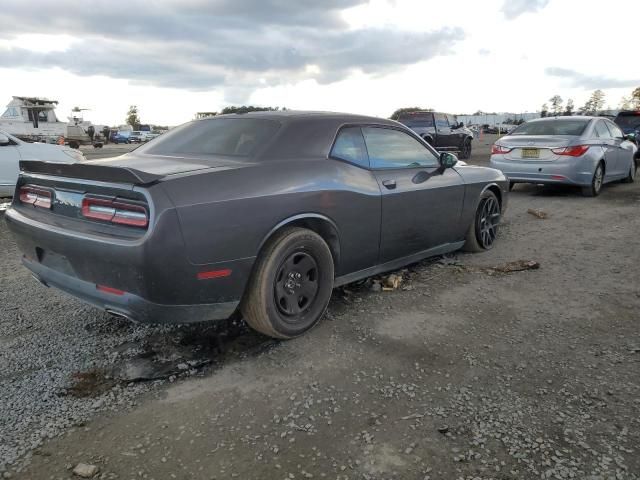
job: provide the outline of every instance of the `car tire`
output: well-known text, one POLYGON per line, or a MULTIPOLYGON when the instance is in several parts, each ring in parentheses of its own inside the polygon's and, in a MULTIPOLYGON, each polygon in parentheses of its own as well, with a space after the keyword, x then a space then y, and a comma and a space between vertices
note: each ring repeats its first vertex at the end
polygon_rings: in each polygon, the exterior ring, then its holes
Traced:
POLYGON ((264 247, 257 260, 240 308, 246 322, 254 329, 270 337, 288 339, 302 335, 316 325, 325 312, 332 294, 334 277, 334 266, 332 254, 326 242, 316 233, 307 229, 291 227, 277 233, 264 247))
POLYGON ((582 192, 583 196, 588 197, 595 197, 599 195, 601 191, 604 180, 604 166, 601 161, 596 168, 590 185, 582 188, 582 192))
POLYGON ((474 218, 467 232, 463 249, 464 251, 473 252, 480 252, 488 250, 492 248, 496 240, 499 226, 501 211, 501 206, 495 194, 489 190, 485 190, 480 197, 474 218))
POLYGON ((628 175, 623 181, 625 183, 634 183, 637 171, 637 164, 635 159, 632 159, 631 166, 628 175))
POLYGON ((466 139, 464 142, 462 147, 460 151, 460 159, 461 159, 465 160, 471 158, 472 144, 470 139, 466 139))

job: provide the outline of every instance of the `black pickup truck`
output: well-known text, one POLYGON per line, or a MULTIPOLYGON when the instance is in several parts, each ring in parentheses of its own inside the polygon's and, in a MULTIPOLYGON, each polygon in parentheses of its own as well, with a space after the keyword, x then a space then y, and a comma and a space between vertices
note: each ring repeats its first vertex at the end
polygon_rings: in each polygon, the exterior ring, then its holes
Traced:
POLYGON ((461 122, 459 123, 454 115, 444 113, 425 111, 401 113, 397 121, 407 126, 419 135, 439 151, 445 151, 458 152, 459 159, 468 159, 471 155, 471 149, 473 136, 473 132, 465 127, 461 122))

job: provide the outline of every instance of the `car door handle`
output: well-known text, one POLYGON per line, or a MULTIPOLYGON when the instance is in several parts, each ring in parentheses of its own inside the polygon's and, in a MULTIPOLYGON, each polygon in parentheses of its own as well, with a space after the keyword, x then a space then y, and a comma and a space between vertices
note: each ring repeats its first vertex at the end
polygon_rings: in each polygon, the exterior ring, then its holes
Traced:
POLYGON ((397 185, 395 180, 383 180, 382 183, 387 189, 391 190, 395 189, 397 185))

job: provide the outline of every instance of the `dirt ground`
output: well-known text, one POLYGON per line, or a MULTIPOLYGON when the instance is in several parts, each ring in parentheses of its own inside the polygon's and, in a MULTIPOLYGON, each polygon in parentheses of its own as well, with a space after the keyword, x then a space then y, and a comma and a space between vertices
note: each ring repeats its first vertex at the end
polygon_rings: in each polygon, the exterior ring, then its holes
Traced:
MULTIPOLYGON (((97 478, 194 479, 527 479, 531 478, 640 479, 640 240, 640 183, 607 185, 599 198, 583 199, 578 190, 566 188, 543 189, 519 184, 513 191, 495 249, 481 254, 459 254, 416 264, 402 272, 403 282, 398 290, 377 292, 367 283, 336 289, 326 318, 303 338, 279 343, 245 330, 207 351, 211 361, 189 377, 177 375, 139 395, 135 405, 103 413, 67 429, 65 434, 38 447, 21 473, 10 469, 4 474, 19 479, 73 479, 72 468, 80 462, 99 466, 97 478), (504 274, 491 268, 516 260, 535 260, 540 268, 504 274), (541 208, 549 217, 541 220, 526 211, 541 208)), ((10 299, 25 297, 18 290, 34 289, 33 302, 43 302, 43 289, 19 270, 17 252, 2 223, 0 227, 3 296, 9 307, 29 308, 10 299)), ((114 321, 87 307, 74 321, 96 325, 114 321)), ((476 141, 473 163, 486 163, 489 140, 476 141)), ((56 311, 78 308, 75 301, 61 296, 56 299, 56 311)), ((159 334, 170 343, 175 332, 159 334)))

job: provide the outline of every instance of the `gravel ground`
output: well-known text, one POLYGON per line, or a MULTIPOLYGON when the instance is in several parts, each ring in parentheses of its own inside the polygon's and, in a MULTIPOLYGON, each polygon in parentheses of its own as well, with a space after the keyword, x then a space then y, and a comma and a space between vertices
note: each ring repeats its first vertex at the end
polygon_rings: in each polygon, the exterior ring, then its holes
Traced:
MULTIPOLYGON (((4 226, 0 225, 0 244, 5 245, 0 272, 0 471, 17 479, 71 478, 71 469, 80 462, 98 466, 101 478, 164 478, 509 479, 532 478, 640 479, 640 335, 638 328, 640 293, 638 234, 640 230, 640 184, 608 186, 598 199, 584 199, 573 189, 542 189, 517 185, 495 249, 480 255, 462 254, 424 262, 401 272, 403 281, 399 290, 380 292, 369 282, 336 290, 326 319, 304 338, 280 343, 252 333, 237 324, 172 328, 139 327, 108 316, 37 284, 18 266, 17 252, 4 226), (536 260, 541 268, 505 274, 494 267, 518 260, 536 260), (527 209, 543 209, 549 218, 541 219, 527 213, 527 209)), ((475 163, 482 163, 489 139, 477 145, 475 163)))

